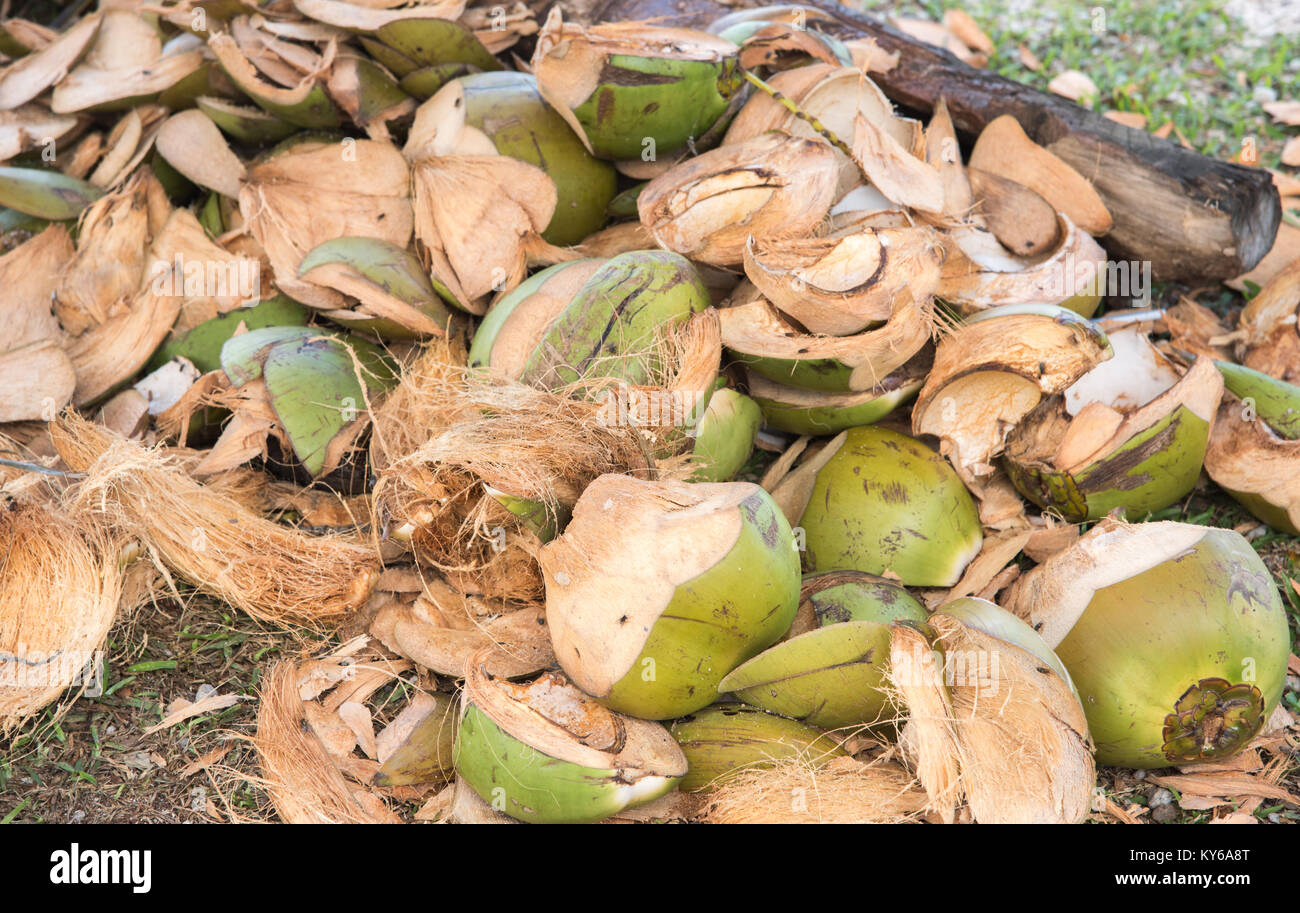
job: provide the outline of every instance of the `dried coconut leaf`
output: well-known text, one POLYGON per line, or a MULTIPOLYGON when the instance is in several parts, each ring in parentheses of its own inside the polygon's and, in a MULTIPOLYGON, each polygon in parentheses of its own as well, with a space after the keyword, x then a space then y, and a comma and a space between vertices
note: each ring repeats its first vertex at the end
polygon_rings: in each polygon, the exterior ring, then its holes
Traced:
POLYGON ((0 110, 11 110, 30 101, 64 78, 70 70, 89 48, 99 29, 102 16, 95 14, 83 18, 47 46, 12 63, 0 71, 0 110))
POLYGON ((119 559, 120 545, 90 516, 58 507, 27 504, 0 513, 0 541, 4 542, 3 559, 0 563, 0 737, 12 733, 22 722, 56 700, 67 689, 78 684, 87 663, 103 643, 121 603, 125 570, 119 559))
POLYGON ((968 47, 973 51, 977 51, 986 54, 992 54, 995 49, 993 42, 979 26, 973 17, 961 9, 955 8, 950 8, 943 13, 942 23, 945 27, 968 47))
POLYGON ((742 771, 709 794, 703 819, 706 823, 727 824, 806 824, 903 823, 917 820, 925 810, 926 796, 908 772, 890 761, 864 763, 851 758, 837 758, 824 765, 813 765, 805 759, 792 758, 776 761, 772 767, 742 771))
POLYGON ((1073 101, 1079 102, 1085 106, 1091 106, 1098 94, 1097 86, 1089 76, 1077 70, 1067 70, 1052 79, 1048 86, 1049 91, 1073 101))
POLYGON ((87 475, 78 488, 78 502, 90 506, 117 526, 139 536, 173 570, 203 590, 260 619, 279 624, 293 623, 316 625, 340 620, 365 601, 379 575, 377 554, 343 536, 309 536, 261 518, 227 494, 201 486, 184 471, 175 457, 124 440, 74 415, 64 415, 53 426, 54 445, 68 466, 87 475))

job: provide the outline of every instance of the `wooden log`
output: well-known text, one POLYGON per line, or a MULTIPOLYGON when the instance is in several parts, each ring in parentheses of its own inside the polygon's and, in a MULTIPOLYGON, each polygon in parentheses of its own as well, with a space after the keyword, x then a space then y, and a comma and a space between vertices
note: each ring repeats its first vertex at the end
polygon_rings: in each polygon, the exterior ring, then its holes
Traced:
MULTIPOLYGON (((1032 139, 1067 162, 1093 183, 1115 220, 1113 230, 1101 240, 1113 260, 1149 261, 1155 280, 1225 280, 1249 271, 1271 249, 1281 218, 1280 199, 1268 172, 1211 158, 1142 131, 1123 126, 1066 99, 964 64, 945 51, 921 42, 880 21, 844 7, 835 0, 804 0, 805 5, 828 14, 834 21, 811 23, 842 38, 870 37, 885 51, 899 54, 899 63, 889 71, 869 74, 895 103, 927 115, 943 96, 956 126, 968 142, 988 123, 1002 114, 1012 114, 1032 139)), ((588 22, 657 19, 668 25, 703 28, 713 20, 749 4, 689 0, 565 0, 566 16, 588 22)))

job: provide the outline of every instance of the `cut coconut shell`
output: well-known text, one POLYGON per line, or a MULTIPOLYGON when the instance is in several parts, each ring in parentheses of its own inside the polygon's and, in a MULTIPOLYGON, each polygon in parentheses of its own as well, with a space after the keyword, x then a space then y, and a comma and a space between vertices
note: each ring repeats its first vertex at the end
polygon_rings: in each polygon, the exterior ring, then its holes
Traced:
POLYGON ((484 801, 510 816, 535 823, 592 822, 650 801, 672 790, 687 772, 687 760, 667 730, 658 724, 614 713, 591 700, 559 673, 549 673, 524 686, 493 679, 474 659, 468 671, 455 750, 456 772, 484 801))
POLYGON ((1117 356, 1086 374, 1061 397, 1050 397, 1028 414, 1008 438, 1004 463, 1011 481, 1026 498, 1072 522, 1097 520, 1119 507, 1134 521, 1183 499, 1197 483, 1224 384, 1209 359, 1199 359, 1182 378, 1165 364, 1168 376, 1144 368, 1164 360, 1137 329, 1129 329, 1108 335, 1117 356), (1149 397, 1142 390, 1144 377, 1152 377, 1149 397))
POLYGON ((1053 306, 1008 305, 980 313, 938 344, 933 368, 912 412, 913 433, 939 436, 942 449, 966 484, 976 488, 994 472, 993 459, 1002 452, 1008 432, 1048 395, 1064 390, 1113 353, 1102 331, 1074 312, 1053 306))
POLYGON ((942 249, 928 228, 866 229, 820 238, 749 238, 744 251, 745 274, 772 304, 814 334, 844 336, 856 334, 890 318, 900 294, 926 301, 939 286, 942 249))
POLYGON ((760 241, 779 236, 801 235, 810 232, 826 215, 835 197, 835 162, 833 150, 825 143, 772 132, 736 145, 727 145, 683 162, 651 181, 637 198, 640 218, 662 247, 716 266, 737 266, 743 261, 745 247, 750 238, 760 241))
POLYGON ((1226 394, 1219 408, 1205 457, 1205 469, 1212 479, 1260 520, 1278 531, 1300 535, 1300 460, 1300 440, 1279 434, 1260 416, 1234 395, 1226 394))
POLYGON ((1019 579, 1007 606, 1031 624, 1065 664, 1083 702, 1099 763, 1144 769, 1222 760, 1248 745, 1279 700, 1286 672, 1290 636, 1280 596, 1267 568, 1242 536, 1232 531, 1171 522, 1127 525, 1108 519, 1019 579))
POLYGON ((919 364, 915 369, 910 364, 889 375, 877 387, 857 393, 828 393, 785 386, 752 371, 747 373, 747 384, 750 394, 761 409, 764 425, 788 433, 823 436, 837 433, 848 428, 872 424, 888 416, 899 406, 913 398, 924 384, 925 372, 919 364))
POLYGON ((749 483, 706 483, 647 482, 606 474, 587 487, 564 534, 543 548, 540 559, 547 586, 547 615, 558 661, 583 690, 614 709, 653 719, 666 719, 699 710, 717 698, 717 684, 731 669, 776 641, 792 622, 798 599, 798 558, 787 522, 765 491, 749 483), (718 624, 717 605, 728 605, 728 615, 718 624), (744 575, 744 587, 736 587, 737 574, 744 575))

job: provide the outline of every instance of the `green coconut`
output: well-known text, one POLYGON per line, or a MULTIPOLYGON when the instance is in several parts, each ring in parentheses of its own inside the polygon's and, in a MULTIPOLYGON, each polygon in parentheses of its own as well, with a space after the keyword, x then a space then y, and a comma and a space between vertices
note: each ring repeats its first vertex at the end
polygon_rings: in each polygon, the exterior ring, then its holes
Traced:
POLYGON ((744 467, 753 451, 754 440, 761 422, 759 407, 752 399, 730 388, 723 387, 714 391, 710 397, 703 416, 694 428, 694 443, 692 454, 698 465, 691 480, 706 482, 728 482, 744 467))
POLYGON ((605 219, 605 211, 616 191, 617 175, 612 165, 592 156, 562 117, 544 102, 533 75, 513 72, 495 72, 464 77, 458 81, 464 90, 466 123, 485 132, 500 153, 542 168, 555 182, 557 194, 556 210, 542 237, 555 245, 574 245, 601 227, 605 219))
POLYGON ((454 772, 454 747, 458 714, 454 698, 448 694, 433 692, 428 694, 431 705, 427 713, 418 721, 404 740, 391 751, 374 777, 375 786, 387 787, 438 782, 449 778, 454 772))
POLYGON ((731 692, 747 704, 821 728, 830 729, 859 725, 892 724, 901 714, 886 692, 892 625, 900 621, 925 622, 928 612, 904 590, 868 576, 846 571, 813 576, 803 587, 803 601, 813 605, 818 627, 797 635, 770 648, 732 671, 719 685, 720 692, 731 692), (816 615, 818 603, 824 611, 816 615))
POLYGON ((1207 450, 1211 426, 1222 395, 1223 381, 1208 359, 1201 359, 1182 378, 1138 331, 1120 331, 1109 334, 1116 355, 1085 375, 1062 395, 1050 396, 1026 416, 1007 439, 1004 463, 1012 483, 1026 498, 1072 522, 1099 519, 1118 507, 1133 521, 1181 501, 1196 485, 1207 450))
POLYGON ((455 771, 466 784, 495 810, 530 823, 590 823, 653 800, 672 790, 687 772, 687 760, 663 725, 618 714, 594 702, 560 674, 548 672, 526 686, 490 677, 475 657, 468 663, 462 709, 454 752, 455 771))
POLYGON ((1275 378, 1262 372, 1241 365, 1220 361, 1215 363, 1224 380, 1225 387, 1244 402, 1249 401, 1256 416, 1263 421, 1279 436, 1289 440, 1300 439, 1300 387, 1275 378))
POLYGON ((1278 703, 1286 677, 1290 636, 1282 601, 1268 569, 1243 537, 1230 530, 1169 522, 1126 525, 1107 518, 1067 548, 1024 575, 1008 607, 1031 624, 1066 667, 1082 701, 1100 764, 1134 768, 1158 768, 1224 760, 1240 751, 1254 738, 1278 703))
POLYGON ((250 331, 270 327, 285 327, 304 326, 310 314, 304 306, 283 295, 278 295, 248 307, 241 307, 207 320, 164 344, 146 364, 146 373, 155 370, 177 356, 185 357, 202 373, 220 369, 222 348, 241 326, 250 331))
POLYGON ((711 306, 709 295, 694 267, 684 257, 664 251, 634 251, 606 260, 579 260, 552 266, 525 281, 490 309, 474 338, 469 355, 469 366, 488 369, 494 374, 551 388, 594 377, 614 377, 634 384, 648 381, 657 363, 653 349, 657 332, 711 306))
POLYGON ((557 660, 578 686, 614 710, 648 719, 668 719, 697 711, 717 699, 717 685, 732 669, 777 641, 791 625, 799 600, 798 557, 790 527, 766 491, 748 482, 710 483, 651 482, 605 474, 585 489, 566 532, 542 549, 540 559, 547 591, 547 616, 557 660))
POLYGON ((369 343, 316 328, 298 327, 268 327, 232 337, 221 348, 221 366, 232 384, 238 387, 259 379, 265 382, 268 400, 303 470, 316 477, 331 463, 331 445, 366 409, 367 396, 397 385, 397 374, 384 352, 369 343))
POLYGON ((982 545, 982 531, 975 502, 947 461, 924 444, 903 434, 867 425, 842 432, 780 481, 772 493, 788 517, 795 518, 805 537, 804 563, 807 571, 854 570, 896 578, 906 586, 946 587, 954 585, 982 545))
POLYGON ((467 27, 453 20, 433 18, 414 18, 392 22, 377 29, 373 34, 378 41, 418 67, 452 63, 473 65, 484 71, 501 70, 502 65, 467 27))
POLYGON ((0 166, 0 206, 31 216, 52 221, 76 219, 84 209, 103 195, 103 191, 89 183, 53 170, 0 166))
POLYGON ((744 84, 735 44, 707 33, 629 22, 607 23, 588 28, 563 21, 554 11, 539 35, 532 63, 542 95, 572 126, 594 154, 607 159, 652 161, 669 157, 705 135, 721 119, 744 84))
POLYGON ((324 242, 307 253, 298 267, 298 278, 335 290, 356 303, 350 308, 325 311, 331 320, 354 329, 393 339, 411 339, 429 336, 446 336, 463 327, 464 321, 453 307, 456 303, 451 291, 428 272, 415 254, 405 248, 382 239, 363 237, 343 237, 324 242))
POLYGON ((720 785, 740 771, 770 767, 776 760, 801 759, 816 765, 848 754, 834 739, 813 727, 738 703, 722 703, 713 705, 675 721, 669 729, 687 758, 689 768, 679 787, 682 791, 697 791, 720 785))
POLYGON ((909 364, 891 374, 873 389, 856 393, 828 393, 801 389, 777 383, 753 371, 748 372, 748 386, 751 395, 762 411, 763 421, 767 427, 791 433, 818 436, 833 434, 851 427, 868 425, 880 420, 914 397, 924 383, 925 371, 912 369, 909 364))

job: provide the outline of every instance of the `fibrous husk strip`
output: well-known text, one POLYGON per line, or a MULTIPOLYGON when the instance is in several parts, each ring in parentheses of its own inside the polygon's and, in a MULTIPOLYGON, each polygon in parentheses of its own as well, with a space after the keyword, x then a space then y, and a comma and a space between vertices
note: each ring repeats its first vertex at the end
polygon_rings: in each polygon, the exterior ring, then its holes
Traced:
POLYGON ((799 757, 776 760, 772 766, 738 772, 711 793, 703 818, 706 823, 735 824, 903 823, 916 820, 925 812, 927 798, 910 773, 887 759, 866 764, 852 758, 838 758, 821 765, 799 757))
POLYGON ((379 576, 379 557, 374 551, 342 536, 309 536, 254 515, 232 496, 207 488, 190 477, 176 456, 129 442, 74 414, 65 414, 51 427, 55 447, 70 468, 86 474, 77 491, 77 502, 106 517, 115 527, 139 537, 172 570, 202 590, 224 600, 256 618, 276 624, 294 623, 311 625, 339 621, 365 601, 379 576))
POLYGON ((89 684, 101 670, 95 665, 95 652, 99 649, 117 612, 123 589, 124 569, 119 559, 120 544, 88 515, 71 513, 54 504, 25 504, 8 510, 0 509, 0 736, 6 735, 75 684, 89 684))
POLYGON ((397 819, 374 794, 348 782, 322 741, 308 723, 304 700, 299 697, 299 666, 290 662, 281 662, 271 668, 261 693, 254 743, 261 763, 264 787, 281 819, 289 823, 347 823, 352 824, 399 823, 397 819))

